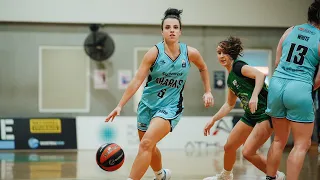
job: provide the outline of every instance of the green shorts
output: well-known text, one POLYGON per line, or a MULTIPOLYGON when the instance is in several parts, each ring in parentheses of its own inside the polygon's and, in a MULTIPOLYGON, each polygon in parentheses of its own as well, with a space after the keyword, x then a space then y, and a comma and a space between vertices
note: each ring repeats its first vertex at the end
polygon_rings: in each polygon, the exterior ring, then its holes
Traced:
POLYGON ((260 114, 251 114, 245 113, 244 116, 242 116, 240 120, 249 126, 253 127, 258 123, 260 123, 267 120, 269 121, 271 127, 272 127, 271 118, 271 117, 264 113, 260 114))

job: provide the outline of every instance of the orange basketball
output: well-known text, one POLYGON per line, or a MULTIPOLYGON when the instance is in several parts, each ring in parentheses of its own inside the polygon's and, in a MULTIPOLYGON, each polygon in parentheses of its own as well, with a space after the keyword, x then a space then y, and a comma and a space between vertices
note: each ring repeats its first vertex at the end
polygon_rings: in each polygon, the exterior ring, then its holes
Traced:
POLYGON ((97 163, 100 168, 106 171, 114 171, 118 169, 122 166, 124 162, 125 156, 123 149, 118 145, 114 143, 107 143, 109 144, 104 144, 100 146, 96 153, 96 161, 97 163))

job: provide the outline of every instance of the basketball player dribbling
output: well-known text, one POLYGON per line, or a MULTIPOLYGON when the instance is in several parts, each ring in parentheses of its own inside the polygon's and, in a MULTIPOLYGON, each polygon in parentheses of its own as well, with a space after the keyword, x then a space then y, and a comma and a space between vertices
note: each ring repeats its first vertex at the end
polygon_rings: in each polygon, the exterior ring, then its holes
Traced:
POLYGON ((146 77, 149 76, 143 91, 142 97, 138 107, 138 111, 137 124, 140 141, 138 153, 134 161, 128 180, 140 180, 147 170, 150 165, 155 173, 155 180, 169 180, 171 177, 171 170, 162 168, 161 154, 156 144, 175 128, 181 117, 184 109, 183 102, 183 90, 190 68, 190 63, 194 63, 200 71, 201 78, 204 85, 204 92, 203 99, 205 107, 213 106, 213 97, 211 92, 208 69, 204 61, 198 50, 178 41, 181 34, 181 22, 180 15, 183 11, 175 9, 167 9, 161 25, 163 40, 150 49, 145 55, 137 73, 130 83, 118 105, 106 118, 106 122, 113 121, 116 115, 120 115, 120 111, 127 102, 136 92, 146 77))

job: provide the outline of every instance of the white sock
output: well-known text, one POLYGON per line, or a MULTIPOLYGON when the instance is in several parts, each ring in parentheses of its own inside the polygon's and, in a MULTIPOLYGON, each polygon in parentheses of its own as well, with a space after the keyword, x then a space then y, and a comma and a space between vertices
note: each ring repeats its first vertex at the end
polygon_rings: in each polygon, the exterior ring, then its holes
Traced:
POLYGON ((226 170, 224 168, 222 173, 228 175, 232 174, 232 170, 230 171, 228 171, 226 170))
POLYGON ((134 180, 130 178, 129 178, 126 180, 134 180))
POLYGON ((156 178, 156 179, 160 179, 164 177, 164 171, 162 168, 161 170, 156 172, 157 171, 154 171, 156 178))

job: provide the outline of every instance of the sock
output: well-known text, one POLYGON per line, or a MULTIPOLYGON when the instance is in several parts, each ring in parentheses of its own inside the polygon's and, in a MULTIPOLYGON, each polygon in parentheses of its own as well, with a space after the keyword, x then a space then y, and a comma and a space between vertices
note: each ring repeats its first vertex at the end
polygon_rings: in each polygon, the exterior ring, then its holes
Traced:
POLYGON ((266 180, 275 180, 276 178, 277 177, 266 176, 266 180))
POLYGON ((126 180, 134 180, 130 178, 129 178, 126 180))
POLYGON ((162 169, 158 171, 156 171, 158 172, 154 171, 156 178, 156 179, 160 179, 164 177, 164 172, 163 171, 165 170, 162 169))
POLYGON ((228 175, 232 174, 232 170, 230 171, 226 171, 228 170, 223 169, 222 173, 226 175, 228 175))

